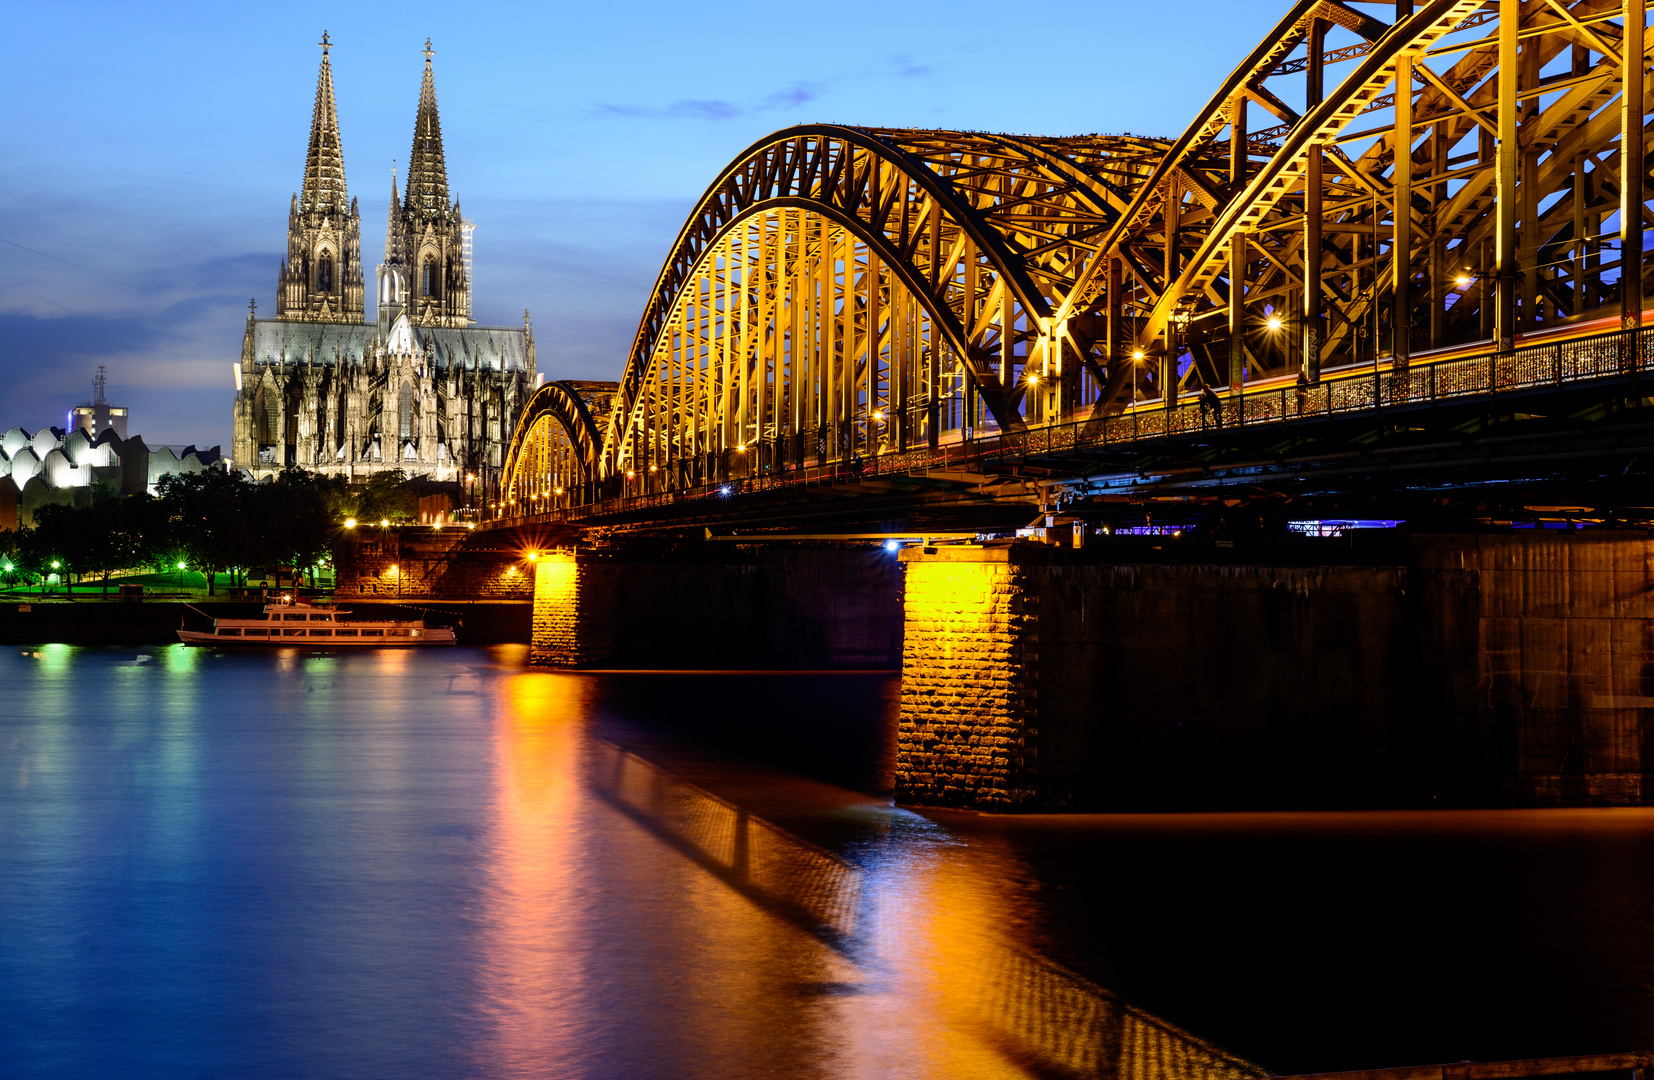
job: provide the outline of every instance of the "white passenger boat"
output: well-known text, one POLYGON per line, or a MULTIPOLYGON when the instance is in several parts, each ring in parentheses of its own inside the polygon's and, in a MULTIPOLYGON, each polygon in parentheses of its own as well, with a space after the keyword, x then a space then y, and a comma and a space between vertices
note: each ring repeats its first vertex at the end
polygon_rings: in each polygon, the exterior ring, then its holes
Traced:
POLYGON ((178 635, 185 645, 242 645, 324 647, 404 647, 455 644, 455 636, 452 628, 426 625, 423 621, 362 620, 342 618, 347 612, 333 607, 285 598, 279 602, 265 605, 263 619, 214 618, 211 631, 178 630, 178 635))

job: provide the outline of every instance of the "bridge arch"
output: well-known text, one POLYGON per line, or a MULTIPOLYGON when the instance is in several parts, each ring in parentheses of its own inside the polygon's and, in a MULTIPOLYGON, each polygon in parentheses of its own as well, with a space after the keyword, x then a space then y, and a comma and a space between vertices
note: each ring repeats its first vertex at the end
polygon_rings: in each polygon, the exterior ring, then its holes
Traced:
POLYGON ((494 516, 513 516, 587 502, 595 498, 600 431, 575 383, 557 380, 540 386, 528 399, 507 452, 494 516))
POLYGON ((1175 140, 1104 134, 1063 138, 805 124, 757 140, 718 174, 689 215, 655 283, 592 457, 587 491, 649 493, 810 465, 853 467, 856 458, 1134 409, 1176 407, 1181 392, 1302 376, 1312 387, 1326 368, 1391 372, 1405 401, 1412 353, 1461 346, 1508 351, 1528 332, 1602 320, 1638 322, 1651 261, 1642 239, 1647 210, 1648 51, 1644 0, 1420 0, 1393 25, 1337 0, 1297 0, 1175 140))
POLYGON ((904 447, 951 430, 1014 429, 1062 410, 1061 391, 1075 401, 1083 359, 1063 347, 1051 314, 1088 256, 1088 238, 1117 218, 1136 179, 1146 175, 1165 144, 1124 135, 1042 140, 980 133, 909 131, 813 125, 783 130, 750 146, 714 180, 679 234, 638 327, 605 440, 603 474, 675 468, 675 484, 727 473, 726 456, 754 445, 766 458, 760 469, 904 447))

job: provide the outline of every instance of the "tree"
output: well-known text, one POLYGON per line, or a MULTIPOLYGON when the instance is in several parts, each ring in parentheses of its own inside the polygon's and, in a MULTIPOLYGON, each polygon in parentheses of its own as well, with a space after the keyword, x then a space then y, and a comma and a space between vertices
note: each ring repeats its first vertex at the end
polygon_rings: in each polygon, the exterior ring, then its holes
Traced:
POLYGON ((418 493, 412 482, 400 468, 372 475, 356 492, 357 506, 352 516, 365 523, 388 521, 395 523, 417 519, 418 512, 418 493))
POLYGON ((72 506, 61 504, 47 504, 37 508, 33 516, 33 523, 22 535, 20 549, 25 565, 42 577, 54 572, 60 574, 65 586, 66 594, 72 595, 71 574, 76 566, 72 552, 76 550, 76 511, 72 506))
POLYGON ((293 566, 295 585, 301 567, 311 567, 330 551, 336 531, 330 508, 331 481, 297 468, 290 468, 283 471, 273 482, 259 486, 254 500, 256 529, 265 551, 275 565, 293 566))
POLYGON ((145 561, 149 550, 148 541, 152 538, 151 517, 146 511, 150 498, 146 493, 123 498, 116 496, 97 499, 89 507, 74 512, 71 542, 71 558, 78 571, 100 575, 104 593, 107 597, 109 579, 113 572, 139 565, 145 561))
POLYGON ((208 469, 202 473, 164 475, 156 485, 168 520, 170 547, 206 576, 209 596, 213 594, 216 573, 249 566, 258 546, 254 540, 250 512, 258 489, 241 474, 208 469))
POLYGON ((0 582, 7 587, 19 580, 27 584, 28 574, 20 548, 21 532, 0 529, 0 582))

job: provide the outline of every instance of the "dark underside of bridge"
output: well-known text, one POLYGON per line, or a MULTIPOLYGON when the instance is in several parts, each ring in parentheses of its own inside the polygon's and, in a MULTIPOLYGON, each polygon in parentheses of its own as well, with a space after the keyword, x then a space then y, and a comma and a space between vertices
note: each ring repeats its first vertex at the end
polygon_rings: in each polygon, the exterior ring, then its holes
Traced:
POLYGON ((592 539, 725 533, 969 531, 999 534, 1032 524, 1042 512, 1060 512, 1096 526, 1170 526, 1217 534, 1284 527, 1287 520, 1390 519, 1443 528, 1496 524, 1648 525, 1654 518, 1654 398, 1633 377, 1574 388, 1552 388, 1461 402, 1392 406, 1380 412, 1307 417, 1286 423, 1222 428, 1076 453, 1004 452, 968 467, 908 473, 871 472, 819 482, 730 485, 730 493, 643 506, 592 507, 570 524, 592 539))

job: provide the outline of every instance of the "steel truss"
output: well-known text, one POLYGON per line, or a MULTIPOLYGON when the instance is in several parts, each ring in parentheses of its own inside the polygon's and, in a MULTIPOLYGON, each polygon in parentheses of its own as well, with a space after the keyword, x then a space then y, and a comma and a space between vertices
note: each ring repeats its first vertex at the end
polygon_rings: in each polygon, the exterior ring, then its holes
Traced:
POLYGON ((1447 348, 1506 353, 1537 330, 1639 326, 1651 261, 1644 251, 1649 106, 1645 0, 1450 0, 1380 5, 1301 0, 1232 74, 1177 141, 1102 135, 1056 138, 809 125, 783 130, 748 147, 709 187, 680 233, 643 314, 602 439, 575 433, 581 423, 550 387, 540 390, 512 447, 524 476, 553 477, 570 499, 666 491, 838 463, 1164 406, 1206 386, 1238 398, 1261 382, 1296 374, 1311 391, 1327 378, 1384 375, 1404 395, 1414 357, 1447 348), (1261 131, 1248 125, 1259 110, 1275 125, 1261 131))
POLYGON ((598 497, 596 467, 601 439, 600 430, 579 388, 571 382, 551 382, 540 387, 527 402, 507 453, 500 503, 521 513, 551 509, 588 502, 598 497))

